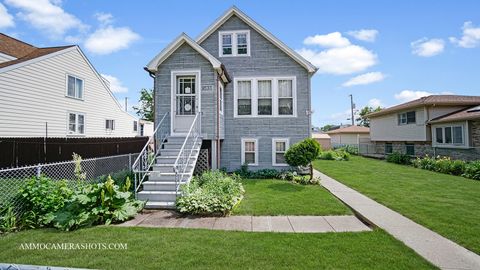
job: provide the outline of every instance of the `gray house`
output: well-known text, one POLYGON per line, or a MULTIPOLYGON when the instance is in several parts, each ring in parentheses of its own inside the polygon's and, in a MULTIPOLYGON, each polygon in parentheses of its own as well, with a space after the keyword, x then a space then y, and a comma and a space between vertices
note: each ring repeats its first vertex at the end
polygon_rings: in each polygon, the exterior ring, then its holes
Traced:
POLYGON ((310 136, 311 124, 311 90, 310 79, 318 69, 237 8, 232 7, 212 24, 195 40, 183 33, 156 56, 145 68, 154 80, 155 106, 156 112, 155 119, 157 145, 162 144, 154 170, 159 172, 157 176, 151 176, 143 185, 143 198, 158 201, 166 185, 161 183, 175 180, 177 189, 179 184, 188 181, 195 166, 200 148, 207 149, 212 168, 226 168, 229 172, 237 169, 243 164, 248 164, 250 170, 269 168, 283 169, 287 166, 283 155, 290 145, 310 136))

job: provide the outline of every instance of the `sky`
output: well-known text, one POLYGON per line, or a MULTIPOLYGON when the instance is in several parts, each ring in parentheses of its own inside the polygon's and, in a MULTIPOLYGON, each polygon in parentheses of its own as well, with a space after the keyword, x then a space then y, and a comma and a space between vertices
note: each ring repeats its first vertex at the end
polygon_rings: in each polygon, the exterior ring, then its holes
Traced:
POLYGON ((387 107, 430 94, 480 95, 480 1, 408 1, 358 1, 354 0, 316 1, 247 1, 194 0, 172 1, 156 1, 138 0, 134 1, 26 0, 0 0, 0 31, 39 47, 78 44, 99 72, 110 81, 112 90, 122 105, 125 97, 129 99, 129 107, 138 103, 139 91, 143 88, 153 88, 153 81, 143 69, 149 61, 182 32, 195 38, 230 7, 235 5, 285 43, 319 68, 318 72, 312 77, 312 119, 315 126, 330 124, 347 124, 350 112, 350 93, 358 110, 367 105, 387 107))

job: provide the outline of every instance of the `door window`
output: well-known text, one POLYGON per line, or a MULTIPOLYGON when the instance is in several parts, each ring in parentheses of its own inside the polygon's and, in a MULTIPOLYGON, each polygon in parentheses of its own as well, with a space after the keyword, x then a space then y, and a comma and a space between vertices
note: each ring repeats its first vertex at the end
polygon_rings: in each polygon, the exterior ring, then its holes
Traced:
POLYGON ((177 76, 176 103, 176 115, 195 115, 196 111, 196 78, 193 76, 177 76))

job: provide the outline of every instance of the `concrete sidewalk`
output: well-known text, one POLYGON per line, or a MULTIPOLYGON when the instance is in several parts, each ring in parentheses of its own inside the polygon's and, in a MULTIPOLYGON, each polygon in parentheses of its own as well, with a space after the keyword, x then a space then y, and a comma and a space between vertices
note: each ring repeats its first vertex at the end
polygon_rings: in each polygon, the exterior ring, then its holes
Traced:
POLYGON ((397 239, 404 243, 433 264, 442 269, 469 269, 476 270, 480 269, 480 256, 468 250, 448 239, 422 226, 394 211, 329 177, 315 170, 314 175, 321 178, 321 184, 334 195, 345 203, 367 220, 386 231, 397 239))
POLYGON ((349 232, 368 231, 372 230, 354 216, 240 216, 218 217, 185 217, 181 216, 174 211, 163 210, 157 211, 150 211, 143 213, 137 215, 134 219, 118 225, 119 226, 163 227, 174 228, 199 228, 217 230, 228 230, 258 232, 278 232, 301 233, 341 232, 349 232))

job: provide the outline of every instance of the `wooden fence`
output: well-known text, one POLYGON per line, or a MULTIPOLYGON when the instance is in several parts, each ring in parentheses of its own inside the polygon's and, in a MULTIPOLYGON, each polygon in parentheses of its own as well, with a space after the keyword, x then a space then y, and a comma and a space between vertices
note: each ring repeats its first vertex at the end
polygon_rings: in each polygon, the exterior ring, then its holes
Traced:
POLYGON ((85 158, 91 158, 132 153, 139 153, 147 142, 149 137, 95 138, 51 138, 34 137, 30 138, 0 138, 0 168, 4 168, 21 166, 71 160, 74 152, 85 158))

